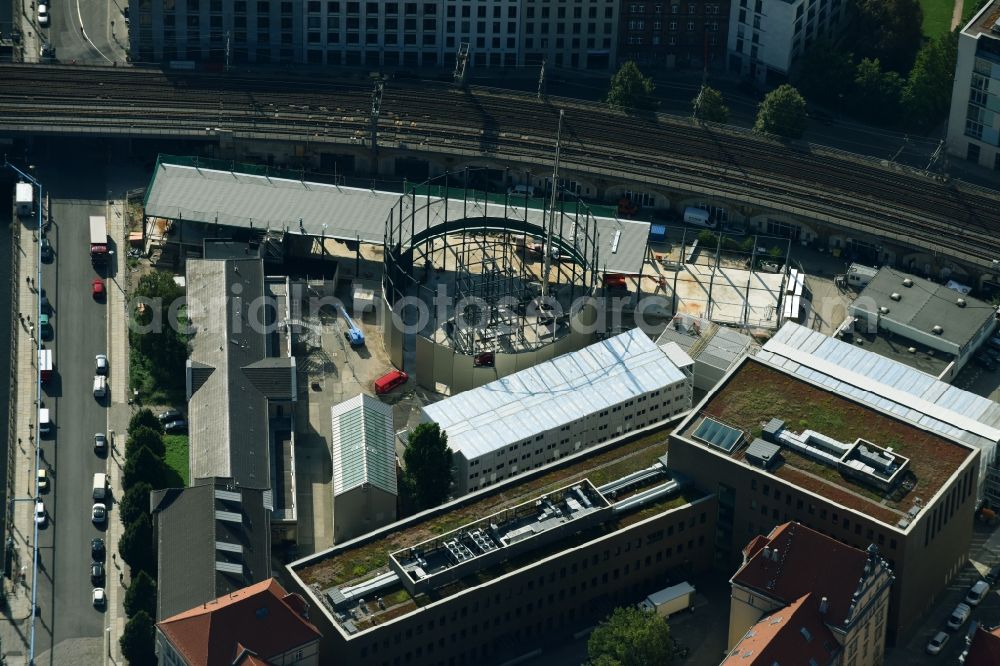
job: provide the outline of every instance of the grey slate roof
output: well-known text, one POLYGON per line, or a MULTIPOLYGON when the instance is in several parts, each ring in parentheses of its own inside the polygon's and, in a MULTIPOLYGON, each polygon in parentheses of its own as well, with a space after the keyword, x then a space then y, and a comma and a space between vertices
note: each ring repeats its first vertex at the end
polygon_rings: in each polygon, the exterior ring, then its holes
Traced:
MULTIPOLYGON (((284 230, 288 232, 383 244, 386 220, 391 209, 398 206, 400 194, 249 174, 159 163, 146 200, 145 213, 150 216, 245 228, 284 230)), ((638 273, 645 257, 649 228, 649 223, 596 217, 599 234, 598 265, 609 272, 638 273)), ((502 217, 505 213, 512 219, 526 219, 540 224, 541 210, 472 202, 465 211, 459 201, 449 203, 447 220, 455 220, 464 217, 502 217)), ((445 207, 442 198, 431 202, 430 218, 432 223, 445 220, 445 207)), ((416 196, 417 204, 427 203, 426 197, 416 196)))
POLYGON ((392 495, 397 495, 394 433, 392 415, 392 407, 371 396, 362 394, 331 407, 332 433, 330 444, 333 472, 334 497, 368 483, 392 495))
POLYGON ((158 571, 157 620, 161 620, 228 593, 270 577, 270 527, 269 512, 264 508, 263 491, 244 488, 233 491, 213 480, 184 489, 168 489, 151 492, 151 506, 156 527, 155 537, 158 556, 158 571))
POLYGON ((934 326, 941 326, 943 330, 941 337, 964 348, 987 322, 994 319, 996 310, 993 306, 970 296, 963 296, 957 292, 942 285, 886 267, 882 267, 853 303, 851 308, 859 308, 869 312, 883 306, 889 308, 889 313, 880 317, 904 324, 925 333, 929 334, 934 326), (914 281, 911 287, 904 286, 903 281, 906 277, 914 281), (956 301, 962 297, 966 303, 965 307, 959 307, 956 301), (899 301, 891 298, 893 292, 900 295, 899 301))

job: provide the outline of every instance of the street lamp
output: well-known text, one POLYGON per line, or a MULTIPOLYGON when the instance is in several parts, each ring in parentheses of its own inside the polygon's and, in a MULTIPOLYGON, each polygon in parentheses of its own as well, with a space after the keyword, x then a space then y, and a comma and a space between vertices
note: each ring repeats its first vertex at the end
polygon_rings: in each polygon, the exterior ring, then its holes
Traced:
POLYGON ((325 232, 328 227, 328 223, 322 223, 321 242, 321 252, 324 257, 325 255, 325 232))

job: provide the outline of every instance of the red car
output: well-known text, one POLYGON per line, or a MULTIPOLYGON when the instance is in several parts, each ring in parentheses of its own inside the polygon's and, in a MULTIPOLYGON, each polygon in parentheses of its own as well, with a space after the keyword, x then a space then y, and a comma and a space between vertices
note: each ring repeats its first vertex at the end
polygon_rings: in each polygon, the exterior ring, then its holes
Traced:
POLYGON ((105 294, 105 286, 103 280, 99 278, 94 278, 92 282, 92 295, 95 300, 100 300, 104 298, 105 294))
POLYGON ((376 394, 381 395, 387 393, 408 380, 408 373, 397 370, 393 370, 374 381, 374 387, 376 394))

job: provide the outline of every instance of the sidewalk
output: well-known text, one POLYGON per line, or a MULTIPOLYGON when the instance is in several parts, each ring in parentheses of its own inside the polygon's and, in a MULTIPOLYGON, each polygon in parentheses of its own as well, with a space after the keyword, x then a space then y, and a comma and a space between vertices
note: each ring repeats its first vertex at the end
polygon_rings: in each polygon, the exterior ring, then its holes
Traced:
MULTIPOLYGON (((129 374, 128 367, 127 307, 125 291, 127 274, 126 257, 127 243, 123 201, 116 201, 108 206, 108 233, 118 250, 111 259, 115 264, 109 266, 109 278, 107 282, 108 352, 111 378, 109 382, 110 402, 107 427, 110 445, 107 472, 115 509, 123 496, 121 477, 127 426, 133 410, 128 403, 129 374)), ((105 653, 109 661, 115 665, 123 663, 119 640, 123 632, 126 621, 123 605, 125 591, 130 582, 128 567, 117 558, 118 544, 124 529, 119 510, 110 510, 106 542, 108 561, 106 591, 108 599, 105 638, 108 643, 105 653)))
POLYGON ((8 479, 12 485, 8 489, 8 510, 13 509, 8 519, 9 535, 13 542, 10 578, 2 579, 7 602, 0 617, 0 638, 7 664, 26 664, 28 660, 31 610, 31 586, 33 570, 34 502, 36 493, 35 440, 37 377, 37 348, 33 338, 34 326, 27 321, 37 322, 38 295, 26 279, 36 280, 38 273, 38 238, 34 220, 27 226, 15 218, 12 242, 12 279, 16 300, 12 305, 12 350, 14 366, 11 398, 14 402, 12 432, 8 446, 13 448, 9 461, 8 479), (18 314, 23 314, 26 318, 22 324, 18 314))

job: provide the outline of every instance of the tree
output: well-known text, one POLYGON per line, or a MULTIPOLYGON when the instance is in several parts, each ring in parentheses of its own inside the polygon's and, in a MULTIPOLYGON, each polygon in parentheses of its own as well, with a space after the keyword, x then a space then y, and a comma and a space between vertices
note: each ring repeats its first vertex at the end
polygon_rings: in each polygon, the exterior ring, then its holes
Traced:
POLYGON ((653 96, 655 88, 651 78, 643 75, 634 61, 625 61, 611 80, 609 90, 606 101, 610 108, 625 111, 651 111, 657 108, 658 102, 653 96))
POLYGON ((794 139, 801 138, 806 126, 807 117, 806 108, 806 102, 797 89, 788 84, 784 84, 768 94, 759 106, 757 118, 753 130, 757 134, 771 134, 794 139))
POLYGON ((119 641, 122 653, 130 666, 154 666, 157 662, 154 650, 155 636, 155 629, 152 616, 144 611, 140 611, 129 619, 125 626, 119 641))
POLYGON ((885 69, 904 74, 908 72, 923 41, 922 29, 923 13, 918 0, 855 0, 855 21, 848 35, 850 49, 860 58, 879 59, 885 69))
POLYGON ((817 39, 808 48, 794 67, 794 82, 803 95, 812 101, 831 106, 839 106, 840 102, 851 94, 855 73, 853 54, 828 39, 817 39))
POLYGON ((149 408, 143 408, 134 413, 129 422, 128 428, 128 432, 131 433, 141 427, 146 427, 163 434, 163 425, 149 408))
POLYGON ((438 423, 421 423, 411 431, 404 453, 404 490, 418 511, 440 505, 449 495, 453 461, 452 452, 447 444, 447 434, 440 430, 438 423))
POLYGON ((152 577, 144 571, 140 571, 138 575, 133 577, 126 592, 124 600, 125 614, 131 617, 141 612, 147 613, 150 617, 154 617, 156 613, 156 602, 157 588, 156 583, 152 577))
POLYGON ((129 334, 131 348, 138 354, 141 367, 150 377, 154 386, 175 390, 183 389, 185 375, 183 371, 187 355, 186 337, 179 328, 179 314, 175 303, 184 296, 183 289, 175 283, 171 274, 160 271, 155 271, 142 276, 137 285, 133 302, 133 319, 129 334), (176 316, 172 322, 171 313, 176 316))
POLYGON ((162 458, 165 454, 165 444, 161 432, 145 426, 142 426, 134 430, 130 430, 128 438, 126 441, 125 452, 126 461, 135 456, 139 449, 144 447, 149 449, 156 456, 162 458))
POLYGON ((119 553, 124 561, 131 567, 133 577, 143 571, 154 577, 156 573, 156 554, 151 521, 149 515, 143 515, 126 527, 119 542, 119 553))
POLYGON ((151 452, 149 448, 143 446, 138 449, 133 456, 127 457, 122 476, 123 486, 126 490, 141 482, 148 482, 152 488, 157 489, 161 488, 165 478, 166 468, 162 459, 151 452))
POLYGON ((724 123, 728 122, 730 112, 728 107, 724 103, 723 96, 718 90, 703 84, 698 94, 693 101, 693 115, 700 120, 709 122, 724 123))
POLYGON ((141 481, 130 487, 126 490, 123 497, 119 503, 119 511, 122 522, 126 527, 144 515, 149 515, 149 494, 153 489, 149 482, 141 481))
POLYGON ((883 71, 879 60, 865 58, 857 66, 855 77, 855 94, 851 100, 857 116, 879 123, 887 123, 898 119, 904 82, 896 71, 883 71))
POLYGON ((599 624, 592 633, 588 641, 588 655, 593 665, 610 666, 616 664, 622 666, 646 666, 650 664, 667 665, 674 662, 674 646, 666 619, 654 613, 641 610, 633 606, 616 608, 611 615, 599 624))
POLYGON ((905 86, 902 98, 908 121, 912 126, 922 129, 930 128, 946 116, 950 108, 953 80, 957 58, 957 36, 954 32, 935 38, 923 46, 918 54, 905 86))

